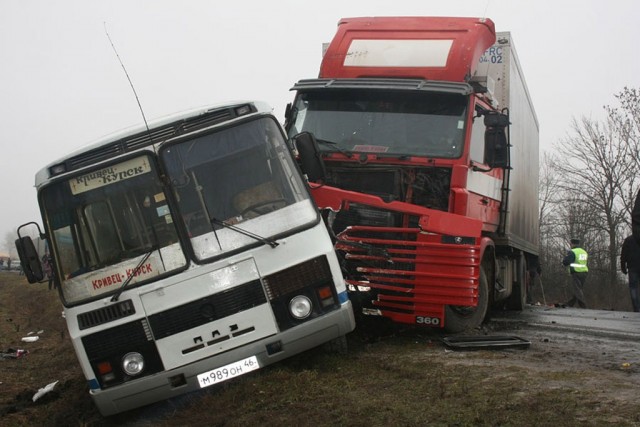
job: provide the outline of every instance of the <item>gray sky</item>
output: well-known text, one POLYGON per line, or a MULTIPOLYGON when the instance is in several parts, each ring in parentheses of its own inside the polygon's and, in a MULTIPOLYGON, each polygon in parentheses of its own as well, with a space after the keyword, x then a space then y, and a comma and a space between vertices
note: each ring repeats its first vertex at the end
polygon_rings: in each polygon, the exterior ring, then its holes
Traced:
POLYGON ((298 79, 318 77, 322 43, 331 41, 339 18, 362 16, 486 16, 494 21, 497 32, 510 30, 539 120, 542 148, 548 150, 570 132, 572 119, 586 116, 596 120, 603 118, 603 105, 617 105, 614 96, 626 86, 640 88, 640 62, 638 55, 640 4, 637 0, 549 0, 527 1, 505 0, 400 0, 246 1, 89 0, 0 0, 0 201, 0 250, 4 247, 6 235, 22 223, 34 220, 41 224, 34 186, 34 174, 47 164, 111 132, 142 123, 142 118, 132 90, 107 38, 104 22, 135 87, 148 120, 195 107, 242 99, 256 99, 270 103, 281 122, 285 106, 293 97, 289 89, 298 79))

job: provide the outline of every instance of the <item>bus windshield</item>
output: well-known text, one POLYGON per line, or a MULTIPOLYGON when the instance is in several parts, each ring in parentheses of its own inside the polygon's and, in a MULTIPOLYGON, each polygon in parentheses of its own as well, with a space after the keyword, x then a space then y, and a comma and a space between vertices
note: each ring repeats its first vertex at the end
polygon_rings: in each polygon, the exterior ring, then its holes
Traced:
POLYGON ((133 158, 46 186, 41 192, 42 204, 50 229, 51 244, 55 246, 64 300, 72 304, 93 298, 102 294, 116 291, 128 279, 130 286, 186 265, 186 259, 180 247, 176 227, 152 159, 146 155, 133 158))
POLYGON ((266 241, 273 236, 291 233, 297 228, 310 224, 318 220, 318 214, 305 189, 279 125, 272 118, 260 118, 214 132, 177 142, 163 147, 160 156, 172 186, 176 200, 196 258, 201 260, 214 258, 248 245, 266 241))
POLYGON ((355 153, 371 153, 393 156, 419 156, 445 158, 456 158, 462 155, 468 98, 462 95, 430 92, 411 92, 363 90, 328 90, 298 93, 293 108, 294 120, 289 129, 289 138, 303 131, 312 132, 318 141, 321 150, 355 153))

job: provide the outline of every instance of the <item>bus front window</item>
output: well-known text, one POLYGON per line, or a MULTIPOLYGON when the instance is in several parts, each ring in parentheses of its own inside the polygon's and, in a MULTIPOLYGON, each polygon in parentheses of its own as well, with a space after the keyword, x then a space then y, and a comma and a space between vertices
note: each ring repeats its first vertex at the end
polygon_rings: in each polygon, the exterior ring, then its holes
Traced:
POLYGON ((47 186, 42 192, 43 205, 51 232, 53 246, 61 279, 64 298, 68 303, 75 303, 117 290, 131 275, 131 285, 182 267, 187 263, 179 245, 177 231, 155 168, 148 157, 142 156, 47 186), (149 251, 153 251, 142 266, 137 265, 149 251))
POLYGON ((276 235, 290 233, 297 227, 308 226, 318 220, 317 212, 304 188, 304 184, 299 175, 280 128, 273 119, 261 118, 166 146, 162 149, 160 156, 171 183, 187 231, 196 257, 200 260, 210 259, 276 235))

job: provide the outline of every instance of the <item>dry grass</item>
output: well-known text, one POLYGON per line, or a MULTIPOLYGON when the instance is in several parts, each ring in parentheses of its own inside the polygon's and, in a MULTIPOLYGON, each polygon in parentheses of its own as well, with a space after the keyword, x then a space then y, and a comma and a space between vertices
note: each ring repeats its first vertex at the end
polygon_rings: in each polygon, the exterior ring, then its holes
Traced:
POLYGON ((585 370, 580 366, 564 368, 554 364, 553 354, 534 355, 528 350, 457 352, 446 351, 435 332, 376 328, 376 334, 361 326, 349 337, 350 353, 344 356, 311 351, 233 381, 186 396, 106 419, 101 417, 91 402, 85 382, 67 336, 56 293, 47 291, 46 284, 29 285, 17 274, 0 273, 0 344, 3 350, 22 347, 30 353, 21 359, 0 359, 0 424, 11 426, 43 425, 78 426, 136 425, 141 426, 241 426, 250 425, 445 426, 640 426, 640 407, 631 384, 617 374, 606 378, 607 383, 596 381, 601 373, 585 370), (54 391, 35 403, 30 399, 38 389, 55 380, 60 380, 54 391), (39 341, 31 343, 20 342, 28 332, 42 330, 39 341), (628 393, 614 393, 627 388, 628 393))

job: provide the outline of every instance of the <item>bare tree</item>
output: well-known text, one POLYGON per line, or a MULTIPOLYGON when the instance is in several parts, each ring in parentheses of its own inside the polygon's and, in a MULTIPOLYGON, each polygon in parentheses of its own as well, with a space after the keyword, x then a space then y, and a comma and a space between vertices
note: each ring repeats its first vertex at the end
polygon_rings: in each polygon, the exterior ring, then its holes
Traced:
POLYGON ((615 96, 621 105, 617 107, 606 106, 605 108, 609 125, 619 142, 619 146, 625 146, 627 159, 625 161, 627 175, 625 179, 621 184, 621 197, 628 213, 626 220, 627 224, 630 224, 630 213, 639 187, 640 179, 640 146, 640 90, 633 88, 626 88, 615 96))
POLYGON ((562 298, 558 291, 568 275, 558 263, 559 254, 567 251, 569 237, 582 237, 585 241, 585 248, 589 253, 590 282, 599 286, 588 287, 594 303, 607 308, 628 309, 628 292, 625 281, 617 274, 619 248, 630 227, 630 212, 640 184, 640 90, 626 88, 616 96, 619 106, 604 106, 607 116, 605 122, 598 122, 584 117, 574 121, 569 136, 556 145, 554 155, 544 157, 540 173, 540 216, 541 258, 546 265, 545 274, 558 282, 551 289, 552 298, 562 298))
POLYGON ((617 259, 620 233, 628 215, 622 195, 622 190, 627 183, 632 170, 627 161, 629 157, 629 146, 621 143, 607 123, 600 123, 584 117, 580 121, 574 120, 572 128, 574 134, 562 142, 565 153, 564 161, 555 163, 555 169, 562 179, 560 186, 570 206, 568 212, 571 223, 568 232, 575 236, 589 236, 599 242, 601 234, 606 236, 605 248, 592 247, 592 252, 604 251, 608 261, 606 266, 609 285, 616 283, 617 259), (575 208, 585 209, 587 214, 575 212, 575 208))

